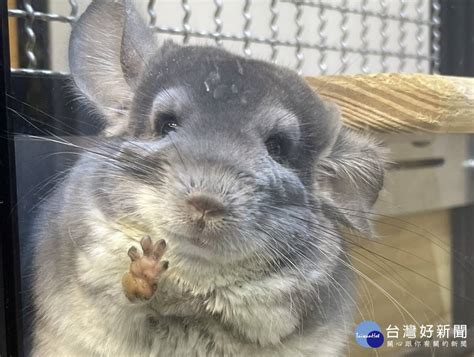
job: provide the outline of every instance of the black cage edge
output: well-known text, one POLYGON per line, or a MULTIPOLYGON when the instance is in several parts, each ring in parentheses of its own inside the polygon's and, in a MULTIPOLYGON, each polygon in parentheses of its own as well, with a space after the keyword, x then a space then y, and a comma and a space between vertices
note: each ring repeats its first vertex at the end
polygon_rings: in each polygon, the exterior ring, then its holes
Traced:
POLYGON ((0 49, 1 53, 0 62, 0 280, 0 320, 0 352, 2 356, 21 356, 23 352, 21 301, 19 248, 17 215, 15 210, 16 202, 15 158, 14 143, 9 137, 11 125, 8 114, 8 100, 10 67, 9 50, 8 13, 6 1, 0 1, 0 49))
MULTIPOLYGON (((474 323, 474 275, 471 268, 474 263, 474 205, 454 208, 451 212, 451 248, 457 254, 452 254, 452 317, 453 323, 466 324, 470 327, 469 333, 473 333, 474 323)), ((440 74, 456 76, 474 77, 474 0, 441 0, 441 15, 440 68, 440 74)), ((468 173, 469 195, 474 196, 474 171, 472 167, 468 173)), ((474 135, 470 135, 469 146, 470 159, 474 159, 474 135)), ((474 346, 469 346, 471 350, 474 346)))

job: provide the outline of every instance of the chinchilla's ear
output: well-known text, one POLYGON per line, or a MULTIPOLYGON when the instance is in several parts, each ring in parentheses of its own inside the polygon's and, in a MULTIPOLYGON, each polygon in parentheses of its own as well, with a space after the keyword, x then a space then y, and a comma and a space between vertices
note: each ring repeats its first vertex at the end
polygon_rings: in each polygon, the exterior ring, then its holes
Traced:
MULTIPOLYGON (((377 199, 380 191, 383 186, 385 161, 385 150, 368 136, 345 127, 341 127, 334 139, 334 143, 320 159, 315 168, 315 186, 316 194, 326 199, 324 204, 327 212, 341 224, 349 228, 354 229, 365 235, 369 235, 371 231, 369 217, 371 208, 377 199)), ((331 104, 333 116, 340 116, 337 108, 331 104)))
POLYGON ((82 94, 93 103, 95 107, 105 118, 108 123, 114 127, 120 127, 124 120, 123 109, 128 107, 133 96, 133 91, 136 87, 140 77, 146 69, 147 63, 158 49, 158 45, 154 38, 152 31, 145 23, 129 1, 94 0, 73 27, 69 45, 69 65, 74 82, 82 94))

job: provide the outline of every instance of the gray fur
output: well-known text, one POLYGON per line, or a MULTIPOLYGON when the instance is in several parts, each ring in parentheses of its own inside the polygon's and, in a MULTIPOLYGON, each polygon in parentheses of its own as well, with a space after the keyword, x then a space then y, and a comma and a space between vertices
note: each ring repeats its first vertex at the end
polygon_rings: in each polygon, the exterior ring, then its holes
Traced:
POLYGON ((338 356, 344 351, 346 334, 352 330, 353 279, 345 245, 337 228, 342 224, 361 231, 369 229, 365 213, 376 199, 383 177, 382 161, 377 148, 369 139, 341 128, 338 112, 318 98, 299 76, 290 71, 264 62, 240 57, 214 47, 182 47, 168 43, 151 55, 136 39, 148 32, 130 5, 109 1, 94 1, 73 30, 70 47, 71 74, 79 90, 107 121, 101 146, 86 150, 67 178, 45 204, 39 219, 34 264, 34 300, 37 313, 34 329, 33 356, 338 356), (144 233, 167 241, 170 267, 160 280, 157 293, 150 302, 131 303, 122 292, 121 277, 129 268, 128 247, 136 246, 144 233), (185 198, 195 192, 204 192, 220 200, 226 209, 226 215, 199 229, 194 225, 185 206, 185 198), (270 156, 264 144, 268 137, 280 133, 287 137, 287 151, 281 162, 270 156), (179 120, 178 130, 160 138, 156 119, 162 112, 173 112, 179 120))

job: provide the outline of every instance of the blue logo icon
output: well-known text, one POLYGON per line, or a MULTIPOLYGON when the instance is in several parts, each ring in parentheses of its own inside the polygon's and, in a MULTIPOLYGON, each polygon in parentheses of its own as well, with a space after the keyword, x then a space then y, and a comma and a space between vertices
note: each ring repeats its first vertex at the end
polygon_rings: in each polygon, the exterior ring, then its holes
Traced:
POLYGON ((382 333, 379 325, 373 321, 366 320, 362 322, 356 327, 355 334, 355 339, 357 343, 361 346, 365 348, 376 348, 381 347, 384 341, 384 337, 382 333))

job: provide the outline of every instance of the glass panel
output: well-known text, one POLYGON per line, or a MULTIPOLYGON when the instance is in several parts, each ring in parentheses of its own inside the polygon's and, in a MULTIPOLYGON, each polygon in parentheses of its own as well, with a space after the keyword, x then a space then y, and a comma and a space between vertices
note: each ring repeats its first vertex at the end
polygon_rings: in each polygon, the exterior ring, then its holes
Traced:
MULTIPOLYGON (((21 291, 25 353, 36 355, 269 355, 429 355, 435 353, 470 353, 469 336, 473 250, 466 237, 473 232, 468 218, 474 202, 472 172, 474 154, 472 134, 383 134, 379 132, 348 134, 339 128, 337 115, 313 99, 298 76, 252 61, 256 59, 280 65, 302 76, 404 72, 430 74, 439 73, 441 57, 441 6, 439 1, 305 0, 226 1, 214 0, 184 0, 136 1, 125 17, 121 5, 95 1, 97 17, 90 16, 67 58, 71 31, 91 1, 9 1, 11 81, 8 95, 16 162, 16 182, 22 281, 21 291), (386 154, 384 187, 373 205, 379 186, 379 165, 386 154), (186 45, 213 46, 206 49, 178 50, 164 40, 186 45), (217 51, 224 48, 237 57, 217 51), (70 67, 76 70, 72 81, 70 67)), ((416 100, 435 108, 434 100, 418 93, 402 98, 407 111, 416 100)))

